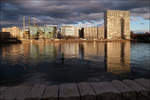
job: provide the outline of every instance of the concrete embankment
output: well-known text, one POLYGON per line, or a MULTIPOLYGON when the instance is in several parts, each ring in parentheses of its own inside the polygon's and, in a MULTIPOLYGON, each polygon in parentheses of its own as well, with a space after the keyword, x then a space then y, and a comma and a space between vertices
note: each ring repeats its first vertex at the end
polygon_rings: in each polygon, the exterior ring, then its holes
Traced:
POLYGON ((8 87, 1 87, 0 90, 0 100, 150 100, 150 79, 139 78, 141 79, 130 80, 126 80, 118 81, 120 80, 115 80, 111 82, 105 82, 87 83, 88 82, 77 83, 65 84, 50 86, 40 85, 30 86, 26 86, 20 85, 22 86, 8 87))
POLYGON ((46 40, 40 39, 42 40, 21 40, 23 44, 24 43, 50 43, 63 42, 120 42, 131 41, 129 40, 109 40, 111 39, 107 40, 108 39, 102 40, 93 40, 79 39, 55 39, 49 40, 51 39, 44 39, 46 40))
POLYGON ((6 40, 0 40, 0 44, 13 44, 22 43, 22 41, 21 40, 13 39, 10 39, 6 40))

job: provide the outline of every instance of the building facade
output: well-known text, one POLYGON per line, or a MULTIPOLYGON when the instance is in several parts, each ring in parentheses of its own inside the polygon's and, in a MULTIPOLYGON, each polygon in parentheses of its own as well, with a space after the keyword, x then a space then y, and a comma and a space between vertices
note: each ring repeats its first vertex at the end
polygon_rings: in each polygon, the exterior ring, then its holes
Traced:
POLYGON ((72 25, 67 25, 69 26, 65 25, 61 27, 61 36, 64 37, 71 37, 78 38, 79 36, 79 31, 77 27, 72 25))
POLYGON ((57 33, 57 26, 53 25, 55 26, 31 26, 29 30, 30 38, 35 39, 35 38, 42 39, 46 39, 55 38, 55 37, 57 33))
POLYGON ((104 39, 104 27, 102 26, 100 27, 84 27, 84 38, 89 40, 98 39, 104 39))
POLYGON ((9 32, 11 37, 12 38, 19 38, 20 36, 21 29, 20 31, 19 27, 11 27, 9 28, 2 28, 2 32, 9 32))
POLYGON ((0 42, 2 40, 6 40, 10 38, 11 36, 10 37, 10 32, 0 32, 0 42))
POLYGON ((128 11, 112 10, 107 10, 105 13, 104 17, 105 31, 105 38, 108 39, 130 39, 130 12, 128 11))

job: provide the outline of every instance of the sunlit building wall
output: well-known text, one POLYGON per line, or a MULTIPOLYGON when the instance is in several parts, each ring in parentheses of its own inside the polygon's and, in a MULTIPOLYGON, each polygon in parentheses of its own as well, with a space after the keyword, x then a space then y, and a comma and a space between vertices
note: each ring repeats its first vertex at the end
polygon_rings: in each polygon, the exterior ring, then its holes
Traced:
POLYGON ((55 38, 54 37, 56 36, 57 32, 57 26, 55 25, 53 26, 31 26, 29 30, 30 30, 30 37, 33 38, 37 36, 37 35, 41 36, 39 38, 41 37, 45 39, 55 38))
POLYGON ((126 11, 114 10, 107 10, 105 13, 104 19, 105 25, 104 23, 105 27, 105 38, 110 39, 130 39, 130 11, 126 11))
POLYGON ((98 26, 100 27, 84 27, 84 38, 89 40, 98 39, 104 39, 104 27, 102 26, 98 26))
POLYGON ((97 32, 98 32, 97 37, 99 39, 104 39, 104 26, 100 26, 102 27, 98 27, 97 32))
POLYGON ((12 27, 8 28, 2 28, 2 32, 10 32, 10 34, 12 38, 16 38, 20 37, 20 32, 22 31, 18 28, 20 27, 12 27))
POLYGON ((77 31, 79 31, 77 27, 73 26, 62 26, 61 29, 61 36, 66 37, 74 37, 78 38, 79 36, 79 32, 77 31))

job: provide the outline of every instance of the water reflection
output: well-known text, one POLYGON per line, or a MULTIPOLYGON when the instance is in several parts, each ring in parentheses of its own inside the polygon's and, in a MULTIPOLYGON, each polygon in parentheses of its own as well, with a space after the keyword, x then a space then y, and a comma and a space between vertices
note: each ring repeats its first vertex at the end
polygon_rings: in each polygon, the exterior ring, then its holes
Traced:
POLYGON ((60 58, 62 53, 64 53, 65 58, 78 58, 78 59, 94 61, 102 62, 104 63, 107 70, 107 72, 125 72, 125 71, 129 72, 130 70, 130 42, 116 42, 100 43, 92 42, 90 43, 59 43, 43 45, 25 44, 19 45, 11 45, 7 47, 2 48, 2 61, 7 61, 13 64, 17 64, 22 60, 21 62, 24 63, 29 63, 28 59, 34 63, 38 63, 42 61, 47 61, 47 62, 56 60, 60 58))
MULTIPOLYGON (((141 65, 138 61, 142 60, 142 64, 146 67, 150 64, 148 61, 150 57, 150 55, 148 55, 149 51, 150 50, 148 45, 144 45, 144 50, 145 48, 146 52, 142 52, 136 51, 135 46, 136 48, 135 44, 132 44, 132 47, 130 42, 80 42, 82 43, 76 42, 72 42, 68 43, 62 42, 64 43, 39 44, 27 44, 5 45, 1 45, 0 48, 0 71, 1 75, 0 76, 2 76, 4 81, 7 77, 8 79, 12 79, 16 78, 19 79, 19 77, 25 81, 31 81, 35 80, 37 82, 36 78, 37 80, 38 78, 41 83, 41 80, 45 81, 54 82, 56 81, 61 82, 65 82, 69 81, 70 82, 94 80, 103 80, 110 79, 114 78, 113 74, 114 75, 117 75, 127 73, 127 74, 131 73, 131 69, 137 69, 133 67, 137 66, 137 67, 141 68, 140 71, 142 71, 142 67, 139 67, 141 65), (64 55, 64 64, 62 65, 61 61, 62 52, 64 55), (144 55, 144 59, 142 58, 141 60, 140 55, 144 55), (140 54, 137 55, 133 55, 136 53, 135 52, 140 54), (108 75, 108 72, 112 74, 108 75)), ((127 75, 130 77, 136 76, 139 71, 135 71, 133 75, 127 75)), ((115 76, 115 80, 117 78, 121 76, 115 76)), ((147 70, 149 68, 147 68, 143 70, 147 70)), ((146 74, 140 74, 143 76, 146 74)))
POLYGON ((92 61, 103 62, 105 64, 106 70, 107 72, 118 73, 126 72, 130 72, 130 42, 117 42, 99 43, 93 42, 91 43, 76 43, 60 44, 61 45, 61 49, 60 51, 64 53, 66 59, 67 58, 79 58, 83 60, 88 60, 92 61))
POLYGON ((79 55, 79 43, 64 43, 60 44, 61 46, 61 53, 64 53, 64 56, 67 58, 72 58, 77 57, 78 59, 79 55))
POLYGON ((106 54, 105 55, 107 72, 119 73, 126 72, 130 72, 130 42, 121 42, 123 43, 118 42, 114 43, 115 42, 109 42, 111 43, 107 43, 105 47, 106 50, 105 51, 106 54))
POLYGON ((85 43, 83 44, 84 48, 84 52, 85 58, 86 60, 99 61, 104 62, 104 57, 105 51, 104 53, 105 48, 103 47, 105 47, 105 43, 98 43, 94 42, 92 43, 85 43))

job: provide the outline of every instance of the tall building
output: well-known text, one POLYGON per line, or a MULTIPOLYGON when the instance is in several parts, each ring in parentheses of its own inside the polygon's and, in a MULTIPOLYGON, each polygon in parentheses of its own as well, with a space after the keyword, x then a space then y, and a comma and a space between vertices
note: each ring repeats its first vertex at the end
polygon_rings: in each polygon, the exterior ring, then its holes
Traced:
POLYGON ((107 10, 105 13, 104 19, 105 27, 105 38, 110 39, 130 39, 130 11, 126 11, 114 10, 107 10))

